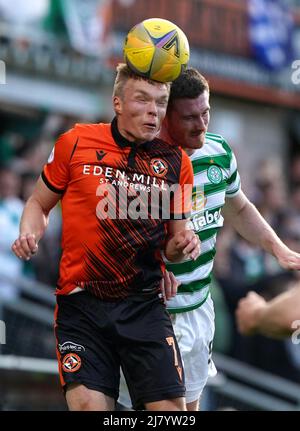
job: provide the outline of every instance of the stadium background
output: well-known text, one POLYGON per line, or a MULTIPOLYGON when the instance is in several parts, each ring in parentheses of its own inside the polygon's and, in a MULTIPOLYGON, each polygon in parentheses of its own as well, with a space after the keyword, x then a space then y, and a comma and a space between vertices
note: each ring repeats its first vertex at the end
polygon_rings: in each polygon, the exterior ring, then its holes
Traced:
MULTIPOLYGON (((18 262, 10 251, 10 245, 17 235, 21 210, 59 134, 78 122, 110 121, 112 117, 111 96, 115 65, 122 59, 121 45, 125 34, 136 23, 148 17, 161 17, 173 21, 181 27, 191 43, 191 64, 199 69, 210 81, 212 114, 209 130, 224 135, 236 152, 244 190, 285 241, 296 250, 300 249, 300 0, 164 0, 149 2, 145 0, 33 0, 8 2, 0 0, 0 321, 0 410, 65 410, 65 405, 58 382, 53 333, 54 290, 60 253, 59 242, 61 223, 59 206, 52 212, 50 226, 45 237, 41 242, 39 254, 29 263, 18 262)), ((214 285, 212 292, 216 305, 215 359, 220 370, 218 377, 210 382, 205 392, 202 407, 208 410, 220 409, 273 410, 300 409, 300 346, 290 340, 276 341, 257 336, 249 338, 240 337, 235 328, 234 312, 238 299, 252 288, 270 299, 297 282, 297 274, 282 272, 274 260, 244 242, 225 227, 219 239, 214 285)))

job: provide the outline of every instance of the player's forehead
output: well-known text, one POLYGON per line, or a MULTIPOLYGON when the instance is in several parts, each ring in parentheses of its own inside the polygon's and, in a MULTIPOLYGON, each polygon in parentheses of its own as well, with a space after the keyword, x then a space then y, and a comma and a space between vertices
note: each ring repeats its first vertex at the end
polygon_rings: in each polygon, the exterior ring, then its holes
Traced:
POLYGON ((173 108, 179 113, 183 113, 186 115, 187 113, 200 114, 210 108, 209 99, 209 94, 206 90, 202 94, 195 98, 183 98, 177 99, 173 101, 173 108))
POLYGON ((151 83, 143 79, 129 79, 126 84, 125 87, 125 91, 130 92, 132 93, 130 94, 142 94, 147 95, 150 97, 168 97, 169 93, 168 86, 162 83, 156 82, 151 83))

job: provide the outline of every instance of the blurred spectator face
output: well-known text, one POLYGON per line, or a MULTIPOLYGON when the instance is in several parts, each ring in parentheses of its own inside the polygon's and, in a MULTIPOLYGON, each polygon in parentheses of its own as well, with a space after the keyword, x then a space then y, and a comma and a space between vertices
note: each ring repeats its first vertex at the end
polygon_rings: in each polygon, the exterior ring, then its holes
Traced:
POLYGON ((256 181, 257 189, 259 193, 259 197, 260 207, 271 210, 277 210, 282 208, 286 201, 286 197, 285 182, 284 177, 282 173, 282 166, 281 161, 277 158, 271 158, 273 159, 263 160, 259 165, 256 177, 256 181))
POLYGON ((275 211, 281 209, 285 204, 286 200, 286 196, 284 188, 281 182, 280 181, 276 181, 276 182, 266 184, 259 188, 262 193, 262 205, 266 207, 270 210, 274 210, 275 211))
POLYGON ((8 169, 6 170, 1 170, 0 173, 0 198, 3 199, 11 197, 16 197, 19 195, 20 189, 20 179, 18 175, 8 169))

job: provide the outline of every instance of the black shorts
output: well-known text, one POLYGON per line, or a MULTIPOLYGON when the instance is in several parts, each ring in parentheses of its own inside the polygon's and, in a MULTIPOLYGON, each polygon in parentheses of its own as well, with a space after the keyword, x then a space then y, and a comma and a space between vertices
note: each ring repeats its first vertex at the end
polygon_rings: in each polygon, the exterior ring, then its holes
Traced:
POLYGON ((132 400, 134 408, 143 408, 145 403, 180 397, 184 397, 185 393, 183 369, 179 350, 169 315, 161 301, 157 295, 150 299, 130 298, 116 302, 104 302, 85 291, 66 296, 58 295, 57 300, 55 333, 57 341, 57 352, 61 382, 64 388, 71 383, 80 383, 90 389, 97 390, 117 400, 119 393, 120 367, 122 368, 132 400))

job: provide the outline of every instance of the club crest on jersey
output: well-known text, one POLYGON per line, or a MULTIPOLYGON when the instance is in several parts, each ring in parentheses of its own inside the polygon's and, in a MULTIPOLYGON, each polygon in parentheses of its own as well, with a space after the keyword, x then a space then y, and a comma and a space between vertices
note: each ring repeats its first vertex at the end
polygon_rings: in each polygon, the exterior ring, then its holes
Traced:
POLYGON ((166 175, 168 171, 168 165, 165 161, 161 159, 155 158, 156 159, 152 159, 150 163, 150 166, 154 174, 160 177, 162 177, 166 175))
POLYGON ((207 199, 205 196, 203 191, 194 191, 192 194, 192 211, 194 212, 198 212, 203 210, 206 204, 207 200, 207 199))
POLYGON ((222 170, 217 166, 215 165, 213 165, 208 168, 207 173, 208 178, 212 184, 220 184, 223 178, 222 170))
POLYGON ((73 353, 68 353, 70 354, 65 355, 62 361, 62 367, 65 372, 74 372, 79 370, 81 366, 81 359, 77 354, 73 353))

